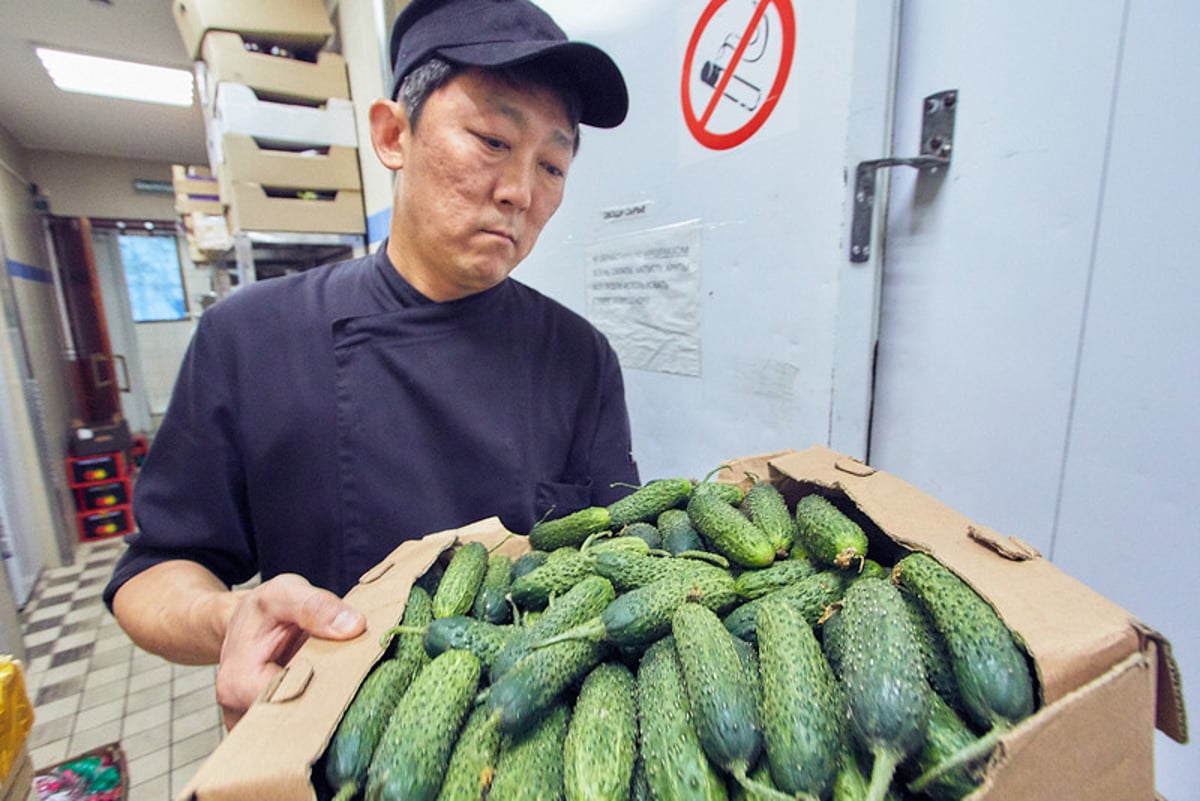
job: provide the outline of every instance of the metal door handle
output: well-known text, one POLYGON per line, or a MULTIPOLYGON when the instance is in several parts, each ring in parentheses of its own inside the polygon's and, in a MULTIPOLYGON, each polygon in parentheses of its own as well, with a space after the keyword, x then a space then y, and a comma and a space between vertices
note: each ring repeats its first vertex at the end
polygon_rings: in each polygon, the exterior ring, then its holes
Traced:
POLYGON ((112 377, 104 378, 101 373, 100 365, 109 361, 109 355, 102 353, 93 353, 90 357, 90 363, 93 381, 95 387, 105 387, 113 384, 112 377))
POLYGON ((127 362, 125 356, 121 354, 114 354, 112 359, 120 365, 121 370, 121 374, 124 380, 123 385, 118 381, 118 390, 122 392, 131 392, 131 387, 127 362))
POLYGON ((856 168, 854 208, 851 230, 850 262, 865 262, 870 258, 877 169, 904 166, 933 171, 950 165, 958 94, 958 90, 946 90, 926 97, 923 106, 923 119, 920 155, 915 157, 892 157, 860 162, 856 168))

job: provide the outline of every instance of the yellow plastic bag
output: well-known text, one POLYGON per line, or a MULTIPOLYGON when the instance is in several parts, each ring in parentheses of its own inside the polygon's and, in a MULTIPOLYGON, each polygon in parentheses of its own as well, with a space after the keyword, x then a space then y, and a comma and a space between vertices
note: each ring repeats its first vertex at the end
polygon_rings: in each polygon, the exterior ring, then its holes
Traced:
POLYGON ((21 665, 10 656, 0 655, 0 779, 7 777, 18 756, 27 736, 33 727, 34 711, 27 694, 21 665))

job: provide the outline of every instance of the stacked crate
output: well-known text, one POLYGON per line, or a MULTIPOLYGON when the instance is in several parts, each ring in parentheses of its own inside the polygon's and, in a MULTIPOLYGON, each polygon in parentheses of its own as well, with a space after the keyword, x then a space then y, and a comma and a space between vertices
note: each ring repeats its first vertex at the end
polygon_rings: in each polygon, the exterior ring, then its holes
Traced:
POLYGON ((198 250, 219 244, 244 231, 292 233, 364 234, 365 219, 357 154, 357 133, 345 61, 340 54, 322 51, 334 33, 322 0, 175 0, 173 11, 184 42, 196 63, 197 82, 204 109, 210 176, 214 180, 225 227, 194 215, 183 218, 198 250))
POLYGON ((80 540, 84 542, 123 535, 133 531, 134 523, 131 506, 132 494, 131 485, 132 471, 125 450, 91 454, 70 456, 67 460, 67 474, 75 498, 77 526, 80 540))

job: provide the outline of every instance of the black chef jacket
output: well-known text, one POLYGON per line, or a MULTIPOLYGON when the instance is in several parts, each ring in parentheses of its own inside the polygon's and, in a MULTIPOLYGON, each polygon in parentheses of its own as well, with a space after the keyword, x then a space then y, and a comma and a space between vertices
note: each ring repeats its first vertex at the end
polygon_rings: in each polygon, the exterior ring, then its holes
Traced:
POLYGON ((552 506, 556 515, 620 498, 638 480, 618 359, 605 338, 582 317, 511 278, 486 291, 454 302, 433 303, 410 286, 391 265, 384 245, 372 256, 246 286, 210 307, 201 317, 177 379, 169 407, 135 484, 133 511, 138 524, 103 596, 108 604, 123 581, 157 562, 181 557, 201 563, 229 585, 291 571, 341 595, 402 541, 495 515, 513 532, 524 533, 552 506))

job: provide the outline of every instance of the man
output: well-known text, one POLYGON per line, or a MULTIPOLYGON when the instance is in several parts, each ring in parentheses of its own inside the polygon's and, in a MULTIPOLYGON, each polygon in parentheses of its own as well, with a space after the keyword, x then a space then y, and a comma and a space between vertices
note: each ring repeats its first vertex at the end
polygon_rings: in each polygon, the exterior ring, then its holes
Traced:
POLYGON ((613 501, 637 480, 619 364, 607 341, 585 319, 509 278, 559 204, 578 142, 578 123, 613 128, 626 116, 627 94, 620 72, 602 50, 567 39, 554 22, 528 0, 415 0, 398 16, 392 32, 393 92, 370 107, 371 138, 379 161, 397 174, 389 238, 374 256, 245 287, 208 310, 199 323, 164 420, 137 483, 134 504, 139 526, 104 595, 120 624, 141 647, 181 663, 218 663, 217 696, 230 728, 308 635, 344 640, 363 633, 364 617, 340 599, 363 572, 405 540, 497 514, 509 529, 523 534, 552 507, 557 514, 613 501), (264 580, 251 590, 229 590, 258 574, 264 580))

